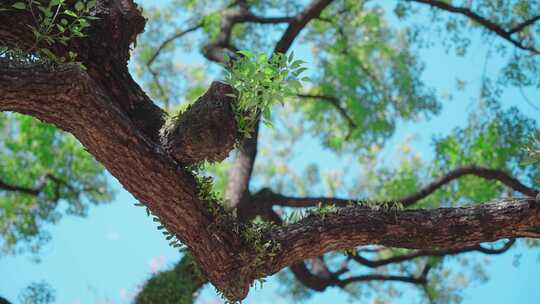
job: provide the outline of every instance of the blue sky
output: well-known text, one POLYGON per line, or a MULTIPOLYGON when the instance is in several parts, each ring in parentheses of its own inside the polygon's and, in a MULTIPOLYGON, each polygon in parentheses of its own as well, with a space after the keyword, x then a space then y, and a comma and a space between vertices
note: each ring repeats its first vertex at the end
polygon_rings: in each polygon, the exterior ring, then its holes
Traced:
MULTIPOLYGON (((142 209, 134 206, 135 200, 111 178, 117 193, 115 201, 109 205, 91 208, 87 218, 66 217, 58 224, 48 228, 52 236, 52 241, 44 247, 40 255, 42 263, 33 263, 29 255, 0 258, 0 295, 16 302, 18 293, 31 282, 45 280, 56 289, 57 303, 75 304, 80 303, 128 303, 138 288, 153 272, 166 269, 179 259, 180 255, 171 248, 142 209)), ((435 134, 445 134, 455 127, 464 124, 467 110, 474 110, 486 48, 476 37, 466 58, 459 58, 446 54, 440 45, 422 52, 422 58, 427 65, 423 79, 440 93, 450 92, 454 94, 452 101, 443 101, 443 112, 439 118, 412 124, 401 124, 392 140, 387 144, 391 148, 413 133, 418 136, 411 144, 426 160, 432 156, 431 137, 435 134), (467 81, 469 87, 463 92, 455 92, 455 79, 457 75, 467 81)), ((465 303, 538 303, 538 280, 540 276, 540 250, 528 250, 518 247, 503 255, 490 258, 491 264, 487 267, 490 280, 486 283, 473 285, 464 291, 465 303), (521 256, 519 267, 513 266, 517 256, 521 256)), ((252 290, 244 303, 292 303, 289 299, 277 295, 278 282, 272 278, 262 289, 252 290)), ((302 166, 307 161, 315 161, 323 166, 333 156, 319 148, 317 142, 309 140, 305 143, 314 149, 293 165, 302 166)), ((532 116, 540 117, 539 113, 524 100, 517 90, 507 90, 503 99, 509 105, 514 105, 532 116)), ((335 289, 315 296, 305 303, 343 303, 348 299, 343 293, 335 289)), ((211 286, 205 288, 197 303, 203 304, 220 303, 211 286)), ((418 303, 418 293, 408 291, 402 298, 396 299, 394 303, 418 303)), ((307 48, 295 48, 296 56, 309 62, 313 60, 307 48)), ((540 94, 538 90, 527 90, 528 97, 540 107, 540 94)), ((496 70, 501 64, 500 60, 491 60, 487 70, 496 70)))

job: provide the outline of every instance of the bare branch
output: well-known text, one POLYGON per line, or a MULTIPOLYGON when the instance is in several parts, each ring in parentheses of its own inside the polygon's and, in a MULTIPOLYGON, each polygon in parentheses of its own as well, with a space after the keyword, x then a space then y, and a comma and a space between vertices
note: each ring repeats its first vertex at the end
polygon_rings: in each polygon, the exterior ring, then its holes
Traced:
POLYGON ((81 189, 78 189, 68 182, 50 173, 45 173, 37 179, 38 182, 36 186, 32 187, 23 186, 15 185, 8 183, 0 179, 0 190, 6 191, 23 193, 28 194, 34 196, 38 196, 43 190, 47 184, 47 181, 50 181, 54 183, 54 189, 55 195, 52 200, 57 201, 60 199, 60 190, 62 186, 68 189, 74 193, 74 194, 79 195, 83 192, 100 192, 100 190, 92 187, 85 187, 81 189))
POLYGON ((523 22, 515 26, 515 27, 508 31, 509 34, 513 34, 521 31, 527 27, 533 25, 536 21, 540 20, 540 15, 538 15, 523 22))
POLYGON ((523 185, 520 181, 501 170, 487 168, 474 165, 459 167, 449 172, 444 176, 429 184, 419 191, 411 194, 398 200, 405 206, 409 206, 426 197, 444 185, 454 180, 466 175, 472 175, 489 180, 495 180, 500 182, 511 189, 530 197, 534 197, 537 195, 538 191, 523 185))
POLYGON ((274 53, 286 53, 289 49, 296 38, 306 25, 313 19, 319 17, 323 10, 333 2, 333 0, 314 0, 299 14, 295 16, 293 21, 291 21, 288 27, 285 31, 280 39, 277 43, 274 49, 274 53))
POLYGON ((162 42, 158 48, 156 50, 150 59, 148 60, 147 65, 148 66, 152 65, 152 64, 157 58, 163 49, 169 44, 175 40, 180 38, 187 34, 197 30, 202 27, 202 24, 198 24, 196 25, 191 27, 185 30, 179 31, 178 31, 173 35, 162 42))
POLYGON ((338 285, 343 288, 349 284, 357 282, 376 281, 387 281, 402 282, 414 284, 419 285, 423 285, 427 284, 426 277, 403 276, 397 275, 368 274, 370 275, 365 275, 353 276, 349 278, 341 280, 338 285))
POLYGON ((221 14, 220 27, 220 31, 215 39, 203 48, 203 53, 206 58, 212 61, 224 63, 224 50, 228 49, 234 52, 238 51, 231 43, 231 37, 232 31, 235 25, 242 23, 276 24, 281 23, 290 23, 294 21, 296 17, 268 17, 258 16, 254 14, 247 9, 247 6, 240 3, 240 7, 235 7, 233 5, 227 9, 221 14))
POLYGON ((513 38, 512 35, 517 32, 532 24, 540 18, 540 16, 530 19, 522 23, 510 30, 505 30, 499 25, 479 15, 467 8, 454 6, 444 1, 434 0, 406 0, 410 2, 416 2, 426 4, 446 11, 463 15, 473 20, 485 28, 501 37, 520 49, 529 51, 535 54, 540 54, 540 50, 537 49, 531 46, 526 46, 519 41, 513 38))
POLYGON ((420 276, 412 276, 377 274, 373 274, 353 276, 344 279, 340 279, 338 274, 332 274, 329 276, 322 276, 314 274, 309 270, 303 262, 290 266, 291 271, 295 276, 295 278, 305 286, 316 291, 322 292, 329 287, 336 286, 343 288, 350 284, 360 282, 380 281, 385 282, 401 282, 419 285, 423 285, 427 284, 427 276, 429 269, 429 265, 425 268, 420 276))
POLYGON ((270 17, 258 16, 251 13, 247 13, 243 18, 241 22, 245 23, 247 22, 263 24, 271 24, 286 23, 290 23, 294 21, 294 17, 270 17))
POLYGON ((406 254, 396 256, 389 258, 377 260, 370 260, 361 256, 357 253, 348 255, 351 259, 360 264, 371 268, 375 268, 391 264, 399 263, 421 257, 432 256, 440 257, 450 255, 455 255, 463 253, 477 251, 486 254, 500 254, 505 252, 510 249, 515 242, 515 240, 511 239, 500 248, 494 249, 484 247, 479 244, 462 248, 441 250, 420 250, 406 254))
POLYGON ((354 129, 358 127, 357 126, 353 119, 351 118, 347 112, 340 104, 340 102, 338 98, 333 96, 325 95, 298 94, 296 95, 300 98, 305 98, 316 99, 328 102, 331 105, 336 109, 345 120, 347 120, 349 127, 349 131, 347 137, 346 135, 346 139, 349 139, 350 136, 353 128, 354 129))
POLYGON ((28 194, 36 196, 42 189, 45 185, 45 178, 41 177, 37 186, 33 188, 20 186, 7 183, 0 179, 0 190, 15 192, 19 192, 28 194))
MULTIPOLYGON (((405 207, 410 206, 422 199, 428 196, 445 185, 452 181, 467 175, 473 175, 488 180, 493 180, 498 181, 513 190, 530 197, 535 197, 538 191, 528 187, 523 184, 515 178, 501 170, 495 169, 491 169, 474 165, 470 165, 457 168, 447 173, 442 177, 432 182, 420 190, 403 197, 392 201, 399 202, 405 207)), ((321 203, 324 204, 332 204, 338 206, 346 206, 353 202, 362 204, 363 200, 332 197, 292 197, 274 193, 270 189, 264 188, 255 196, 258 201, 268 204, 293 207, 309 207, 316 206, 321 203)))

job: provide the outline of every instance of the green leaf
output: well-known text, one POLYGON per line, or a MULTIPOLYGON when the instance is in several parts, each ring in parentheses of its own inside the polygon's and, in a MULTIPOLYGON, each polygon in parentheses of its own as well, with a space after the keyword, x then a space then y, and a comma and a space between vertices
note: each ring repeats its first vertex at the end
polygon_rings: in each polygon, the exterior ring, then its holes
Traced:
POLYGON ((70 10, 66 10, 62 13, 64 14, 75 18, 78 18, 78 15, 74 12, 70 10))
POLYGON ((237 53, 244 56, 248 58, 252 58, 255 57, 254 53, 251 52, 246 50, 240 50, 242 51, 238 51, 237 53))
POLYGON ((86 6, 87 10, 90 10, 96 7, 96 1, 94 0, 90 0, 92 1, 88 1, 86 6))
POLYGON ((11 6, 13 7, 13 8, 21 10, 26 10, 26 4, 22 2, 17 2, 11 6))
POLYGON ((80 12, 84 10, 85 9, 85 5, 81 2, 83 1, 78 1, 75 5, 75 9, 80 12))
POLYGON ((38 6, 38 8, 44 15, 47 19, 46 18, 43 22, 47 24, 49 24, 51 21, 52 15, 53 17, 53 12, 50 8, 46 7, 38 6))

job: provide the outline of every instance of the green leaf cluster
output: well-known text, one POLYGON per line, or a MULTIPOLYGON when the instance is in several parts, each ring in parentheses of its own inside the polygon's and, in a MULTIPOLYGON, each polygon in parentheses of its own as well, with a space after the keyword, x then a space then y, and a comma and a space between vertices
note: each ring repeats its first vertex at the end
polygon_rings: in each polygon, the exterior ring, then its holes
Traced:
POLYGON ((53 303, 56 299, 55 293, 51 286, 44 281, 40 282, 34 282, 27 286, 19 295, 19 303, 24 304, 46 304, 53 303))
POLYGON ((46 47, 41 47, 44 41, 50 48, 56 44, 60 44, 67 46, 71 39, 85 37, 84 31, 91 25, 90 22, 98 18, 91 15, 96 6, 96 0, 84 1, 76 1, 73 6, 65 0, 52 0, 45 4, 45 2, 40 0, 27 0, 14 3, 11 7, 2 9, 12 9, 18 11, 29 11, 33 17, 34 24, 27 24, 32 32, 35 40, 33 49, 27 50, 28 53, 34 53, 38 56, 47 58, 55 63, 72 62, 76 60, 77 54, 73 52, 68 52, 68 58, 64 57, 58 57, 46 47))
POLYGON ((10 191, 0 188, 0 219, 1 253, 12 254, 27 250, 36 253, 47 240, 46 223, 57 223, 63 214, 81 216, 85 216, 90 205, 108 202, 113 198, 105 170, 80 144, 73 136, 60 131, 52 125, 39 122, 35 119, 24 115, 1 113, 0 118, 0 180, 7 184, 34 189, 44 182, 44 186, 37 195, 14 191, 10 191), (43 178, 47 174, 54 176, 57 180, 43 178))
MULTIPOLYGON (((236 91, 237 102, 234 107, 237 125, 239 131, 243 137, 249 137, 260 117, 264 123, 270 124, 272 106, 278 103, 283 104, 286 97, 293 95, 301 88, 300 76, 307 69, 301 66, 305 63, 300 60, 294 60, 293 53, 287 56, 283 54, 277 53, 269 58, 264 53, 256 54, 246 51, 239 51, 238 54, 242 56, 233 62, 231 67, 226 75, 225 82, 231 85, 236 91)), ((303 81, 310 80, 304 76, 303 81)))
POLYGON ((394 134, 397 124, 402 121, 415 121, 432 116, 440 111, 441 106, 434 93, 422 80, 421 76, 424 68, 412 43, 413 38, 410 33, 390 26, 386 17, 378 6, 367 6, 364 1, 344 1, 343 6, 331 6, 325 11, 321 20, 314 20, 305 38, 313 47, 313 56, 317 58, 317 70, 322 71, 313 77, 313 85, 308 92, 312 95, 336 97, 336 103, 300 99, 298 106, 306 121, 306 132, 322 141, 323 145, 337 152, 352 151, 366 155, 373 144, 382 145, 394 134), (342 113, 336 110, 336 104, 346 113, 356 126, 352 126, 342 113))
POLYGON ((527 165, 540 164, 540 131, 536 130, 533 135, 530 136, 530 142, 527 146, 526 144, 525 150, 527 154, 527 158, 522 161, 522 165, 527 165))
POLYGON ((194 300, 194 295, 201 284, 206 281, 203 276, 193 257, 189 252, 186 251, 180 262, 171 270, 161 272, 147 281, 144 286, 141 293, 136 296, 136 303, 143 304, 163 303, 166 304, 191 304, 194 300))

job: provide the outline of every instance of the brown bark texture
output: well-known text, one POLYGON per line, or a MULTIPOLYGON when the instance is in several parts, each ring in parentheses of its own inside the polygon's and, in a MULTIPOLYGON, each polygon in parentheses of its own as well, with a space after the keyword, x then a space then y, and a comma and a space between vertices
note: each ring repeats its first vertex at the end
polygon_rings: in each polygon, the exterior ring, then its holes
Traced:
MULTIPOLYGON (((421 249, 444 249, 470 246, 503 238, 540 237, 540 203, 531 198, 501 200, 469 207, 428 210, 375 210, 336 199, 342 207, 326 215, 312 215, 294 224, 278 226, 265 230, 255 240, 244 237, 250 226, 236 221, 220 204, 201 199, 195 177, 186 166, 205 160, 223 160, 239 139, 234 119, 232 88, 217 81, 186 111, 166 125, 166 113, 154 104, 132 78, 127 69, 130 48, 146 23, 132 0, 99 0, 95 14, 99 19, 94 21, 85 38, 75 39, 66 46, 54 46, 49 49, 59 57, 69 51, 77 52, 86 70, 75 64, 46 67, 0 59, 0 110, 23 113, 53 124, 75 136, 82 144, 131 194, 151 211, 167 229, 186 245, 208 280, 231 300, 241 300, 246 296, 253 280, 276 272, 283 268, 330 251, 370 244, 421 249), (268 254, 259 248, 261 244, 271 244, 278 254, 268 254)), ((2 11, 0 15, 0 46, 31 50, 34 39, 27 25, 33 22, 29 12, 2 11)), ((248 193, 248 184, 256 152, 256 136, 241 144, 237 166, 242 169, 233 172, 232 198, 240 202, 248 193)), ((304 26, 332 1, 314 1, 296 17, 278 18, 274 22, 286 22, 290 25, 276 47, 277 51, 286 52, 304 26)), ((294 203, 295 199, 270 193, 253 197, 262 200, 260 207, 252 207, 258 199, 250 199, 248 205, 271 217, 271 204, 294 203)), ((267 22, 271 20, 243 14, 236 22, 267 22)), ((525 187, 523 192, 532 197, 538 192, 525 187)), ((431 190, 427 190, 408 200, 417 200, 431 190)), ((310 205, 313 201, 297 199, 298 204, 310 205)), ((519 188, 521 184, 513 179, 508 182, 519 188)), ((215 50, 209 47, 205 50, 213 55, 215 50)), ((456 175, 474 174, 466 170, 456 175)), ((16 1, 4 1, 8 7, 16 1)), ((473 170, 485 175, 490 172, 473 170)), ((223 39, 228 39, 227 33, 223 33, 223 39)))

